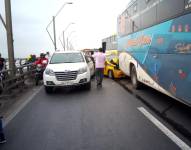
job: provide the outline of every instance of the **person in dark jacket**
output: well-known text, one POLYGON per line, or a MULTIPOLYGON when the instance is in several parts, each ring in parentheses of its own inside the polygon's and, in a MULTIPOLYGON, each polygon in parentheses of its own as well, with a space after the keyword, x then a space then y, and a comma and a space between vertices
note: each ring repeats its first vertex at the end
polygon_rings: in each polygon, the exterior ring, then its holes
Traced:
POLYGON ((5 65, 5 59, 1 57, 1 52, 0 54, 0 71, 2 71, 4 69, 5 65))
POLYGON ((4 117, 0 116, 0 144, 6 143, 6 141, 3 129, 3 127, 2 118, 4 117))

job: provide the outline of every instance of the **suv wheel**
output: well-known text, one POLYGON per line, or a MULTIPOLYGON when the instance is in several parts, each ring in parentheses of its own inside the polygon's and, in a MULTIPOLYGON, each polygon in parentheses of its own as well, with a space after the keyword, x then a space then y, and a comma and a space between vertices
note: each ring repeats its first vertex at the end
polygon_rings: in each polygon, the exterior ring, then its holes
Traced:
POLYGON ((85 85, 85 89, 88 90, 92 89, 91 88, 91 81, 89 82, 85 85))
POLYGON ((48 95, 49 94, 53 92, 53 87, 44 86, 45 91, 48 95))

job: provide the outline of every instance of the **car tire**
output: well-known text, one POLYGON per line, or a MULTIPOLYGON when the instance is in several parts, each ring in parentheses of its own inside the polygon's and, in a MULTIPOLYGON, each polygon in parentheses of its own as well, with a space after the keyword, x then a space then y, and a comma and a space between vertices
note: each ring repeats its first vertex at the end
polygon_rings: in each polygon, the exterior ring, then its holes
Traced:
POLYGON ((139 89, 140 87, 140 83, 137 79, 137 74, 135 66, 134 65, 131 69, 131 77, 130 75, 131 79, 132 85, 134 89, 139 89))
POLYGON ((109 70, 108 72, 108 76, 110 79, 114 79, 114 75, 112 70, 109 70))
POLYGON ((91 79, 94 79, 95 77, 95 72, 91 77, 91 79))
POLYGON ((38 86, 39 84, 39 79, 35 79, 35 85, 38 86))
POLYGON ((85 84, 85 88, 86 90, 90 90, 91 88, 91 82, 89 82, 85 84))
POLYGON ((45 91, 48 95, 49 94, 53 93, 53 87, 44 86, 45 91))

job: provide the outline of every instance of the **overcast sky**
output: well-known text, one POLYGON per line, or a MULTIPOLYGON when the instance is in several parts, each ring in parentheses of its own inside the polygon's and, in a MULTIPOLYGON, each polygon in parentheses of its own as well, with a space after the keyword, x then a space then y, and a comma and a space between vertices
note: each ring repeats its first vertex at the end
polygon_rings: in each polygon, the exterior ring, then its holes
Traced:
MULTIPOLYGON (((73 5, 65 5, 64 9, 60 13, 56 18, 56 29, 58 49, 63 49, 58 38, 62 36, 62 32, 71 22, 75 22, 67 30, 65 34, 65 38, 69 36, 69 40, 73 45, 75 49, 93 48, 97 48, 101 46, 101 40, 104 38, 116 33, 117 25, 117 17, 126 7, 130 0, 73 0, 69 1, 63 0, 12 0, 12 8, 13 30, 14 41, 15 57, 25 57, 30 54, 37 54, 37 55, 41 52, 45 52, 50 51, 51 53, 54 51, 54 47, 46 31, 46 27, 53 17, 65 2, 73 2, 73 5)), ((4 27, 0 21, 0 51, 4 57, 7 57, 6 37, 6 33, 4 27)), ((0 0, 0 12, 4 18, 5 17, 4 8, 4 0, 0 0)), ((49 28, 52 35, 52 23, 49 28)))

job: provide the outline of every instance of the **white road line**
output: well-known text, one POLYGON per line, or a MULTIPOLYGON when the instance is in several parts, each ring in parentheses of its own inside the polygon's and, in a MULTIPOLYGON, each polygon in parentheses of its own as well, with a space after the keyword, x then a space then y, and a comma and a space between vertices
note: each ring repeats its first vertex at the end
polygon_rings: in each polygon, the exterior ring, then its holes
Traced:
POLYGON ((8 124, 21 110, 35 97, 40 91, 43 87, 44 86, 41 87, 34 93, 25 101, 19 106, 21 107, 19 107, 4 120, 4 124, 3 125, 4 127, 8 125, 8 124))
POLYGON ((145 109, 143 107, 139 107, 138 110, 141 112, 154 124, 167 136, 183 150, 191 150, 191 148, 184 142, 172 132, 166 127, 164 125, 145 109))

